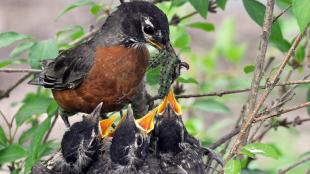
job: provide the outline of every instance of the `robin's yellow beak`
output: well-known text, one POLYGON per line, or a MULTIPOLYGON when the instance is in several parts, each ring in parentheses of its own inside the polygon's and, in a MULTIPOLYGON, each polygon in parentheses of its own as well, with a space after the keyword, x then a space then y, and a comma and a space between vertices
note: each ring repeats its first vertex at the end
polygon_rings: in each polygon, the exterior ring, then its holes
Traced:
POLYGON ((156 115, 157 111, 157 107, 147 113, 146 115, 141 118, 136 120, 136 122, 144 132, 148 134, 149 133, 154 129, 154 119, 156 115))
POLYGON ((159 50, 162 50, 165 46, 161 43, 155 39, 151 38, 147 40, 148 43, 154 47, 159 50))
POLYGON ((115 122, 118 117, 117 113, 116 115, 115 113, 114 115, 110 117, 107 119, 106 119, 99 121, 99 130, 101 138, 105 138, 109 136, 110 136, 113 131, 113 130, 112 126, 114 122, 115 122))
POLYGON ((171 88, 168 94, 164 99, 160 105, 158 107, 158 114, 161 115, 163 114, 166 109, 168 105, 168 103, 169 103, 176 115, 181 116, 182 114, 181 106, 180 105, 177 101, 175 97, 174 93, 172 89, 171 88))

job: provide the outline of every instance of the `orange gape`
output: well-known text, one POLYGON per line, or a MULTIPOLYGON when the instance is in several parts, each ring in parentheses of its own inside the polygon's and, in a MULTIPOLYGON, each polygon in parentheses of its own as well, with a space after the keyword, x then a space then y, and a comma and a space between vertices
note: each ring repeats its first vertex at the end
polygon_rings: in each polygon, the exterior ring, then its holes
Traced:
POLYGON ((97 47, 94 63, 89 73, 82 83, 76 89, 56 90, 52 90, 54 97, 58 103, 64 110, 72 112, 82 112, 89 113, 101 102, 103 102, 102 111, 104 112, 108 112, 121 109, 126 102, 135 94, 138 86, 143 79, 148 63, 149 57, 149 53, 146 47, 134 48, 127 48, 120 46, 116 46, 114 47, 97 47))

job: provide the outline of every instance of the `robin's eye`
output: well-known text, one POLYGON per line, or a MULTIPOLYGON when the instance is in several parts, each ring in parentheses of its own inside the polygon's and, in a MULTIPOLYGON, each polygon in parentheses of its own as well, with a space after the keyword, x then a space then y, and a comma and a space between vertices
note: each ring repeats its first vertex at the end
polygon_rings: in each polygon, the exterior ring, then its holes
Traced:
POLYGON ((149 25, 146 25, 143 30, 144 30, 144 33, 151 35, 153 35, 155 32, 153 27, 149 25))
POLYGON ((138 147, 142 146, 143 142, 143 136, 139 134, 138 133, 136 143, 138 147))

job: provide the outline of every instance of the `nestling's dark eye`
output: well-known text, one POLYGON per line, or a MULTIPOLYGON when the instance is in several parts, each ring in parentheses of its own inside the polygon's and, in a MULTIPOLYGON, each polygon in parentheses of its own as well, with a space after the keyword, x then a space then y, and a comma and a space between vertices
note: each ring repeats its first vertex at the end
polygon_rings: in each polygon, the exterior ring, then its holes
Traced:
POLYGON ((146 25, 143 30, 144 30, 144 33, 151 35, 155 34, 153 33, 155 32, 153 27, 149 25, 146 25))
POLYGON ((136 142, 138 147, 142 146, 143 142, 143 136, 139 134, 138 133, 136 142))

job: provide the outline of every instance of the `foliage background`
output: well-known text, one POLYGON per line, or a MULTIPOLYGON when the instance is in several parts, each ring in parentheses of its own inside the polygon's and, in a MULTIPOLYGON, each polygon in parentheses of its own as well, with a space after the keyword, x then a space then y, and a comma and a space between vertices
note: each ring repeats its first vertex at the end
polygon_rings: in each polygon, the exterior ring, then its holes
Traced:
MULTIPOLYGON (((209 92, 221 90, 249 88, 253 73, 244 71, 251 71, 251 65, 255 63, 254 59, 256 58, 258 42, 261 29, 249 16, 244 8, 242 1, 230 0, 227 4, 225 10, 217 9, 217 14, 209 13, 206 20, 198 15, 183 21, 177 27, 171 27, 171 35, 174 46, 178 48, 182 58, 188 62, 191 67, 189 71, 182 74, 184 86, 188 94, 209 92), (204 24, 205 30, 195 29, 195 25, 189 25, 195 22, 209 23, 204 24), (244 70, 246 66, 249 70, 244 70)), ((90 14, 90 5, 74 9, 57 20, 54 20, 64 8, 77 1, 69 0, 59 0, 49 1, 31 0, 27 1, 19 0, 0 0, 0 32, 14 31, 23 34, 31 35, 34 40, 58 39, 58 45, 54 46, 56 50, 67 42, 65 33, 59 35, 59 31, 69 26, 79 25, 85 29, 75 26, 74 30, 76 35, 72 37, 79 37, 83 30, 87 32, 90 24, 98 27, 103 21, 95 22, 101 12, 96 15, 90 14)), ((37 88, 23 83, 12 92, 9 98, 0 100, 0 110, 6 117, 11 118, 17 113, 22 114, 17 122, 23 123, 17 133, 13 144, 20 144, 23 149, 20 153, 22 158, 35 150, 37 154, 31 158, 36 159, 50 150, 57 147, 65 128, 64 124, 58 119, 49 139, 46 149, 40 150, 34 148, 34 139, 31 134, 23 140, 19 140, 25 131, 34 126, 36 131, 41 128, 43 134, 48 127, 53 116, 40 115, 48 108, 52 114, 54 105, 49 98, 49 94, 46 90, 37 88), (30 106, 29 112, 34 111, 34 104, 44 109, 33 113, 21 112, 21 107, 27 108, 27 101, 30 106), (30 94, 40 96, 34 100, 30 94), (27 93, 28 97, 24 100, 27 93)), ((189 130, 203 141, 205 145, 212 143, 233 128, 241 109, 247 98, 247 93, 215 97, 208 97, 200 99, 180 99, 181 103, 185 112, 186 124, 189 130)), ((282 128, 269 132, 263 142, 275 144, 281 152, 279 159, 277 160, 259 156, 257 160, 251 163, 249 169, 261 169, 267 173, 273 173, 297 160, 306 152, 310 152, 310 129, 309 122, 295 128, 286 129, 282 128)), ((24 60, 28 57, 28 53, 10 57, 11 51, 22 42, 17 42, 0 50, 0 67, 5 65, 9 60, 10 66, 15 68, 29 67, 24 60)), ((283 34, 290 42, 299 31, 296 18, 286 15, 279 20, 283 34)), ((0 73, 0 90, 4 90, 13 85, 23 74, 13 74, 0 73)), ((304 86, 296 89, 297 96, 288 105, 295 105, 306 101, 307 87, 304 86)), ((195 9, 188 3, 183 6, 173 9, 168 12, 169 17, 176 13, 182 17, 195 9)), ((285 55, 278 49, 271 46, 268 50, 268 56, 275 56, 275 60, 273 66, 277 66, 285 55)), ((305 108, 285 115, 289 118, 299 115, 304 118, 309 117, 305 108)), ((305 173, 309 168, 309 162, 289 172, 290 173, 305 173)), ((300 69, 294 72, 292 79, 301 79, 309 69, 300 69)), ((148 77, 149 84, 153 84, 157 72, 152 72, 148 77)), ((103 1, 106 7, 117 5, 119 1, 103 1)), ((281 3, 276 7, 275 14, 279 13, 286 6, 281 3)), ((7 135, 8 131, 2 118, 0 124, 7 135)), ((8 167, 2 167, 0 173, 8 173, 8 167)), ((155 94, 156 86, 149 85, 150 90, 155 94)), ((162 3, 161 8, 168 9, 170 5, 162 3)), ((77 121, 81 118, 70 118, 71 122, 77 121)), ((53 42, 47 50, 53 50, 53 42)), ((278 90, 274 90, 273 96, 277 96, 278 90)), ((23 164, 16 164, 17 169, 23 164)), ((36 57, 36 55, 29 54, 29 56, 36 57)), ((31 161, 29 155, 27 160, 31 161)), ((290 70, 286 69, 285 74, 290 70)), ((102 1, 93 1, 99 3, 102 1)))

